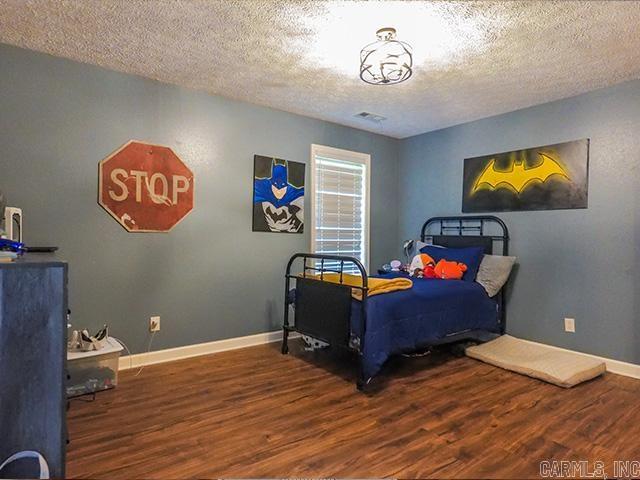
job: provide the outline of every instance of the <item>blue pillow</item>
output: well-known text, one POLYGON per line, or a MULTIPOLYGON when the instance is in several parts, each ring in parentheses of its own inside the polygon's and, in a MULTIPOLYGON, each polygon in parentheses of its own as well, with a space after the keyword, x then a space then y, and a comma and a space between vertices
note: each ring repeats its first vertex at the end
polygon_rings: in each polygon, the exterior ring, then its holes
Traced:
POLYGON ((484 253, 483 247, 450 248, 432 245, 428 245, 420 249, 420 252, 427 254, 433 258, 437 262, 442 259, 464 263, 468 267, 462 278, 465 281, 475 281, 476 276, 484 253))

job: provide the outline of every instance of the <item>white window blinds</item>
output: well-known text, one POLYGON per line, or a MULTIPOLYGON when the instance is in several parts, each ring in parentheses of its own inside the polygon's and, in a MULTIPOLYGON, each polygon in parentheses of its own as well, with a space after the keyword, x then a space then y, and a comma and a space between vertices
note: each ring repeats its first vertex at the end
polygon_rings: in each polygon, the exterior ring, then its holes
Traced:
MULTIPOLYGON (((369 155, 313 145, 312 152, 313 211, 314 217, 312 233, 312 246, 315 253, 351 256, 357 258, 367 267, 368 261, 368 197, 369 155)), ((353 267, 348 271, 358 271, 353 267)))

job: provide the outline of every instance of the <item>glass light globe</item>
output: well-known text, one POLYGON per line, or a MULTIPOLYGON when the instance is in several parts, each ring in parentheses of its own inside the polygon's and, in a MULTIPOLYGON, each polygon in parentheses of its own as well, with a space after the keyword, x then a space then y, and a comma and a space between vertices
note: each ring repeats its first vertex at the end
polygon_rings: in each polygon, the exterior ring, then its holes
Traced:
POLYGON ((360 68, 360 78, 366 83, 379 85, 394 84, 402 82, 408 79, 412 74, 412 47, 406 43, 396 40, 396 29, 388 27, 380 29, 376 33, 378 40, 366 46, 362 50, 360 56, 361 63, 360 68))

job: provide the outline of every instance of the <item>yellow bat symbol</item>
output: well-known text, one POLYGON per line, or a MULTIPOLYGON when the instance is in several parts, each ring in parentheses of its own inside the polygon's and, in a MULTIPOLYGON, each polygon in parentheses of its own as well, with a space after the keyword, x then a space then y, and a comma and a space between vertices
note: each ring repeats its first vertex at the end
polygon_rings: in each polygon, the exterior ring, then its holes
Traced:
POLYGON ((540 164, 534 167, 527 168, 523 161, 512 163, 511 170, 507 171, 498 171, 495 167, 495 158, 490 160, 487 165, 483 170, 472 189, 471 194, 475 194, 480 189, 487 188, 495 190, 499 188, 510 188, 519 194, 533 182, 538 181, 543 184, 550 176, 557 175, 567 180, 570 180, 569 176, 556 160, 541 152, 537 152, 542 160, 540 164))

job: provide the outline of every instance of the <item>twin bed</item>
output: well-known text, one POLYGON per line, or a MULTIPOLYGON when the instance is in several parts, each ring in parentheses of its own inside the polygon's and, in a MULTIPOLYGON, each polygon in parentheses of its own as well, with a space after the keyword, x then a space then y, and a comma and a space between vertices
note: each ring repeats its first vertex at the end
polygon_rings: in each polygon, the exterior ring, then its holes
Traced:
MULTIPOLYGON (((357 386, 361 391, 379 371, 390 356, 438 345, 463 341, 486 341, 504 333, 506 324, 505 285, 497 295, 490 298, 483 287, 474 281, 446 281, 434 279, 413 278, 413 288, 368 297, 368 275, 363 265, 354 257, 299 253, 292 256, 287 265, 285 277, 285 303, 282 354, 288 353, 288 335, 293 331, 322 340, 331 346, 349 349, 357 353, 359 365, 357 386), (355 287, 343 284, 343 274, 356 270, 362 278, 362 285, 355 287), (354 288, 362 292, 360 300, 355 300, 351 294, 354 288), (325 275, 339 278, 338 283, 326 281, 325 275), (300 265, 302 274, 292 273, 292 268, 300 265), (290 322, 290 307, 294 307, 294 322, 290 322), (295 281, 295 290, 290 289, 295 281)), ((420 239, 424 242, 451 248, 481 247, 485 254, 508 255, 509 231, 502 220, 494 216, 432 217, 422 225, 420 239)), ((399 274, 389 273, 383 277, 392 277, 399 274)))

